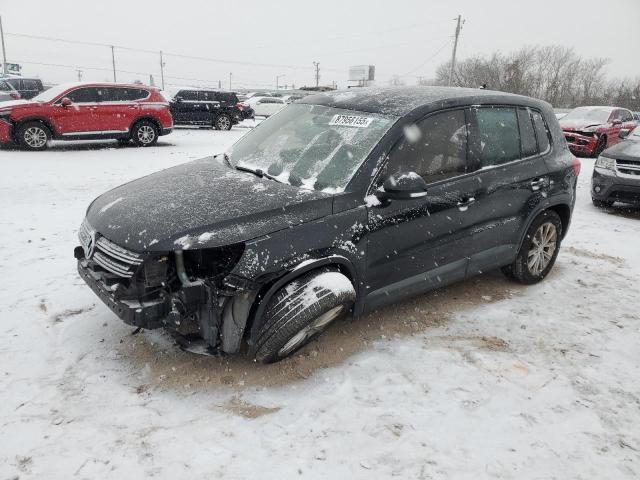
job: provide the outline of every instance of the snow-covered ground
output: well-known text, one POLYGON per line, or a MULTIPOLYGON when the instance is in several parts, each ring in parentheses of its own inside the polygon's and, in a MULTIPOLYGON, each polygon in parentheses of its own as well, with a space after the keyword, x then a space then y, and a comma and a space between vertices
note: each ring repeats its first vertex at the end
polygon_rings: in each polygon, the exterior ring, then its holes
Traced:
POLYGON ((89 202, 102 191, 144 174, 225 149, 247 130, 236 128, 229 132, 180 129, 149 150, 98 142, 89 146, 59 144, 46 153, 0 150, 0 480, 11 479, 255 478, 266 479, 298 478, 527 479, 631 479, 640 477, 640 349, 639 278, 640 212, 596 211, 587 194, 593 160, 584 160, 573 224, 551 276, 541 284, 527 288, 508 282, 499 273, 491 273, 336 326, 294 358, 268 367, 244 359, 200 357, 180 351, 160 332, 137 332, 117 319, 78 278, 72 253, 77 230, 89 202))

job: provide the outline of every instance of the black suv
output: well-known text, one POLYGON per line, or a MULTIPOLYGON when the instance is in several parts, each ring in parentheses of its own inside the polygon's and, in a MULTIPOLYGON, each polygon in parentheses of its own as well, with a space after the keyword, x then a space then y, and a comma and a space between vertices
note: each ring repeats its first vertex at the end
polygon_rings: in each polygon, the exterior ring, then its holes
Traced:
POLYGON ((244 119, 237 96, 234 92, 214 91, 216 90, 184 89, 177 92, 175 96, 170 100, 170 107, 175 125, 207 125, 219 130, 230 130, 234 124, 238 123, 244 119))
POLYGON ((75 249, 79 273, 96 294, 126 323, 143 328, 166 327, 182 345, 235 354, 247 343, 249 354, 264 363, 276 361, 294 352, 345 312, 355 315, 499 267, 511 278, 528 285, 542 280, 550 272, 570 223, 580 165, 571 155, 550 104, 526 97, 476 89, 426 87, 373 89, 315 94, 288 106, 238 141, 230 152, 167 169, 111 190, 93 201, 79 230, 80 246, 75 249))
POLYGON ((602 152, 596 161, 592 176, 592 200, 594 205, 600 208, 611 207, 616 201, 629 204, 640 205, 640 125, 631 131, 621 130, 619 137, 624 140, 602 152))
POLYGON ((40 94, 45 89, 41 80, 36 78, 16 77, 2 77, 2 80, 10 84, 20 95, 22 99, 30 99, 40 94))

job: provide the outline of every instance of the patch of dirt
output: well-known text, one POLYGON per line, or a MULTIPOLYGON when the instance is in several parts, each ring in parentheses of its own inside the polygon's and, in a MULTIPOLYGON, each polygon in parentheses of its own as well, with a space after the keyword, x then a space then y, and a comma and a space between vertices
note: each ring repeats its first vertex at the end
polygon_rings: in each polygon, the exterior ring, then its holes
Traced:
POLYGON ((566 251, 576 256, 592 259, 605 261, 615 265, 622 265, 626 262, 622 258, 609 255, 602 253, 598 253, 587 250, 570 246, 563 249, 566 251))
POLYGON ((250 419, 254 419, 265 415, 279 411, 281 407, 275 407, 271 408, 248 403, 235 396, 221 407, 228 412, 250 419))
MULTIPOLYGON (((54 315, 51 319, 51 323, 62 323, 66 319, 70 317, 79 315, 92 310, 95 308, 95 304, 91 305, 92 306, 76 309, 68 309, 58 314, 54 315)), ((46 312, 46 306, 45 309, 46 312)))
MULTIPOLYGON (((153 388, 177 390, 188 393, 227 386, 239 390, 250 387, 268 387, 285 385, 310 378, 316 371, 349 362, 353 355, 368 348, 371 343, 414 335, 446 323, 450 316, 466 309, 508 298, 518 292, 519 286, 507 280, 498 272, 491 272, 478 277, 425 294, 406 301, 391 305, 355 319, 348 318, 338 321, 319 337, 293 356, 275 364, 263 365, 241 354, 221 357, 204 356, 181 351, 166 334, 159 342, 156 333, 144 332, 136 336, 124 335, 118 347, 121 358, 128 360, 133 371, 149 371, 149 378, 144 382, 153 384, 153 388)), ((502 340, 489 337, 473 339, 478 348, 501 351, 509 347, 502 340)))
POLYGON ((471 349, 487 350, 497 352, 512 352, 510 345, 505 341, 497 337, 456 335, 450 335, 448 336, 440 336, 428 337, 426 340, 427 343, 441 343, 454 348, 466 350, 471 349))

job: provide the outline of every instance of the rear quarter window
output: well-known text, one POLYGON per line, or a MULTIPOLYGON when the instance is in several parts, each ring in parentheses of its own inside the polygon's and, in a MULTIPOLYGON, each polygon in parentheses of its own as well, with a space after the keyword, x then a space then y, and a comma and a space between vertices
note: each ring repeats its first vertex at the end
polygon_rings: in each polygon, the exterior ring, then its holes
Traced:
POLYGON ((549 130, 543 117, 541 113, 533 111, 532 116, 534 123, 539 152, 544 153, 550 150, 551 145, 550 140, 550 135, 549 130))
POLYGON ((521 139, 522 156, 527 157, 535 155, 538 151, 538 147, 534 127, 530 113, 528 109, 519 108, 517 112, 521 139))

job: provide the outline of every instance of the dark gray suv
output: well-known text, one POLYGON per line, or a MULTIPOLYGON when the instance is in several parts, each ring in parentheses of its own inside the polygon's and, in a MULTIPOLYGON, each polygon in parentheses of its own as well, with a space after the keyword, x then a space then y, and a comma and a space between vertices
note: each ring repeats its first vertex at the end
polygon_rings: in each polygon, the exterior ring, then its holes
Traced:
POLYGON ((342 314, 358 315, 386 304, 500 267, 508 277, 528 285, 542 280, 551 271, 570 222, 580 164, 570 153, 550 104, 529 98, 484 90, 433 87, 429 88, 368 88, 311 95, 284 108, 238 141, 229 153, 177 166, 118 187, 92 201, 80 230, 80 246, 75 249, 79 273, 96 294, 125 322, 142 328, 167 328, 182 345, 212 352, 237 353, 245 347, 260 362, 274 362, 296 351, 342 314))

